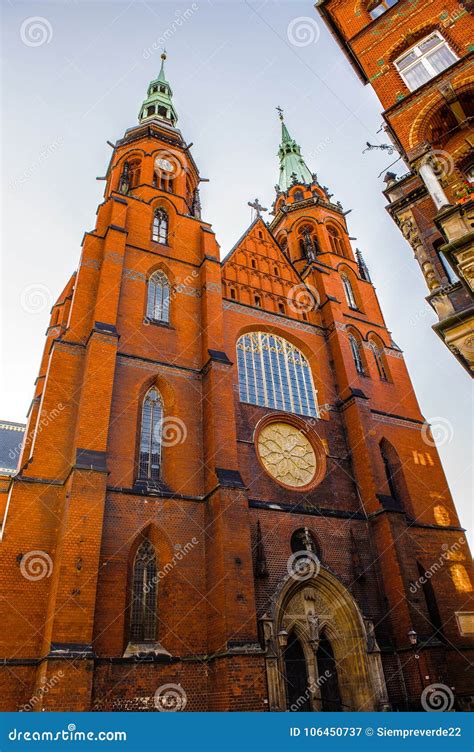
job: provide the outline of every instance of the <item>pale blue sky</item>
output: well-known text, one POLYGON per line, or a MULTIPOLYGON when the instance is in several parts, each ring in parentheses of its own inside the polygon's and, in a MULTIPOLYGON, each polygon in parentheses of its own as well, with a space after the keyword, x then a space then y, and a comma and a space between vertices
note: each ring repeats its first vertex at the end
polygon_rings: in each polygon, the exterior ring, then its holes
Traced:
POLYGON ((283 106, 289 131, 300 144, 309 166, 350 212, 349 227, 366 259, 392 336, 403 350, 424 417, 440 424, 444 439, 438 448, 464 525, 471 527, 471 395, 469 378, 430 328, 436 319, 423 298, 428 293, 412 252, 386 212, 380 177, 394 158, 380 151, 361 154, 366 141, 382 141, 380 106, 371 89, 361 84, 309 2, 184 0, 180 2, 85 2, 81 0, 20 2, 3 0, 3 72, 2 83, 3 145, 2 318, 3 360, 0 405, 0 419, 25 420, 42 351, 49 307, 77 265, 83 233, 93 227, 104 184, 94 178, 105 173, 111 151, 105 140, 115 141, 134 123, 149 82, 159 71, 160 38, 167 35, 167 69, 184 138, 195 143, 192 151, 202 175, 211 181, 202 188, 203 217, 213 225, 224 256, 250 223, 248 201, 257 195, 266 207, 272 204, 278 173, 279 124, 274 106, 283 106), (41 17, 37 27, 31 17, 41 17))

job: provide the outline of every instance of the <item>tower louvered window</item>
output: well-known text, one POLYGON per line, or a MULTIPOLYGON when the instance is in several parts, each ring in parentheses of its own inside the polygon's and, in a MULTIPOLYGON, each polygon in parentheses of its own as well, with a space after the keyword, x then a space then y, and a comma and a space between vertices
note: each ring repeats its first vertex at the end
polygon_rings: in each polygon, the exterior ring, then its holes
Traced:
POLYGON ((152 233, 152 241, 162 244, 167 244, 168 230, 168 216, 166 212, 162 209, 157 209, 154 214, 152 233))
POLYGON ((170 310, 170 284, 166 275, 160 269, 151 275, 148 282, 147 299, 147 310, 146 315, 151 321, 168 323, 170 310))
POLYGON ((163 404, 161 396, 156 388, 152 387, 147 393, 143 402, 140 441, 139 464, 139 478, 145 480, 158 481, 160 476, 163 411, 163 404))
POLYGON ((237 353, 240 399, 244 402, 298 414, 312 416, 318 415, 315 389, 309 364, 302 352, 289 342, 278 336, 262 332, 251 332, 240 337, 237 343, 237 353))
POLYGON ((149 540, 145 540, 139 547, 135 556, 133 570, 130 633, 130 642, 141 642, 154 641, 156 637, 157 571, 155 551, 153 545, 149 540))

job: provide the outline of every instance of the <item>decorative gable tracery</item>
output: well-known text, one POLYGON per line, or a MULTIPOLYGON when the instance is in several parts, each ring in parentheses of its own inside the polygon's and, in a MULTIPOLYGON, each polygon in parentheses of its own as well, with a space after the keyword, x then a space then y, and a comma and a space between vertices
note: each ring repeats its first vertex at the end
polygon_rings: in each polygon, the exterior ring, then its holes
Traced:
POLYGON ((307 313, 294 310, 289 303, 292 298, 292 291, 303 283, 276 242, 269 233, 264 222, 253 224, 223 265, 222 273, 224 298, 282 315, 286 315, 303 320, 307 320, 307 313))

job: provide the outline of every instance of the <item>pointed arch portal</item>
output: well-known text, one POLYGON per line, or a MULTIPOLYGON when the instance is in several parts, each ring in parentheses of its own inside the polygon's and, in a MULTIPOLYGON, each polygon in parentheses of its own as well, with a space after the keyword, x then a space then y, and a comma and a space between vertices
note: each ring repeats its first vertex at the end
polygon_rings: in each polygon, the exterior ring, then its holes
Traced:
POLYGON ((304 581, 286 578, 277 595, 272 613, 261 618, 266 651, 266 668, 270 711, 368 711, 386 709, 388 700, 379 649, 374 636, 372 623, 363 617, 352 595, 333 574, 322 566, 316 576, 304 581))

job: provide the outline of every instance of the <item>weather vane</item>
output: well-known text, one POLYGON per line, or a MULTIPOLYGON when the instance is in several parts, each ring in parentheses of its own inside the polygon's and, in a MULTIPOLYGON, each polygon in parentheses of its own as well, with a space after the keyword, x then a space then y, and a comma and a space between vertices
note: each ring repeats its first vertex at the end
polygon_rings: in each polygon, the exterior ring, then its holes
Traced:
POLYGON ((362 153, 376 149, 385 150, 390 154, 390 155, 394 153, 394 152, 399 153, 398 151, 393 145, 389 144, 383 144, 373 145, 368 142, 366 142, 366 148, 364 149, 362 153))

